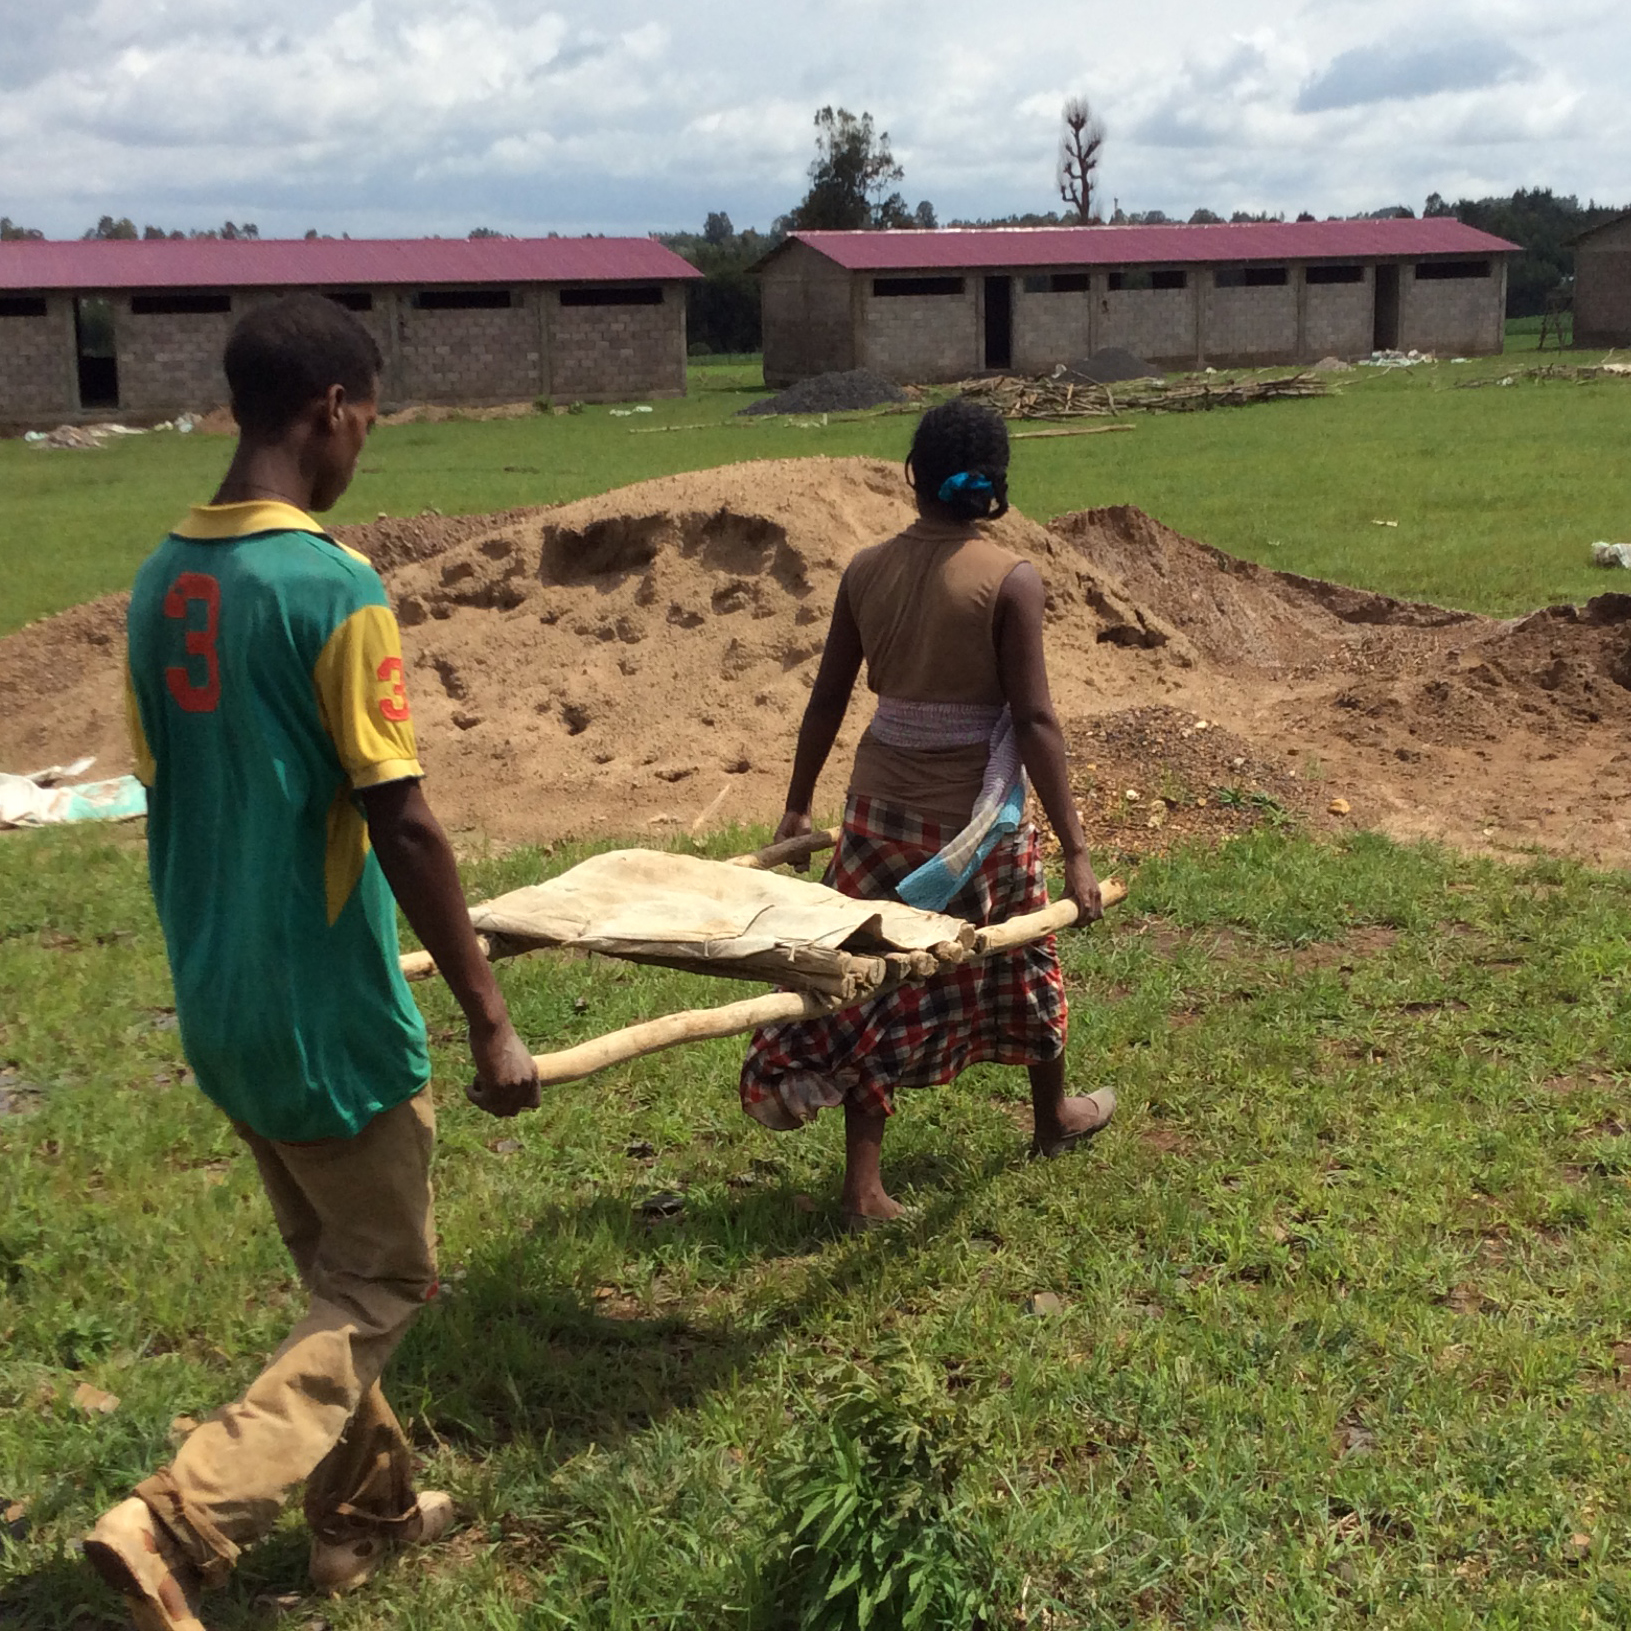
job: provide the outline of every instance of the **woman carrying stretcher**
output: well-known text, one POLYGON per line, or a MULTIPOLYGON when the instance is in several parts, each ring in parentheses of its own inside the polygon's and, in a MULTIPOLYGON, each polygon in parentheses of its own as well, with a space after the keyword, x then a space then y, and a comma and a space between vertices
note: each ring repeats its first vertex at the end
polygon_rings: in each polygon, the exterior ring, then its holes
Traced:
MULTIPOLYGON (((921 419, 905 469, 921 518, 896 538, 859 552, 843 575, 818 675, 804 716, 778 841, 810 831, 814 790, 841 725, 863 660, 879 704, 856 752, 840 842, 825 881, 850 897, 894 897, 984 925, 1041 909, 1048 903, 1038 834, 1024 819, 1027 774, 1063 847, 1066 891, 1087 923, 1101 917, 1100 891, 1069 787, 1064 740, 1050 698, 1043 647, 1044 586, 1034 566, 985 537, 977 523, 1006 513, 1007 432, 999 415, 960 400, 933 409, 921 419)), ((828 1018, 765 1027, 755 1034, 741 1076, 746 1113, 775 1131, 801 1127, 823 1108, 844 1105, 847 1160, 842 1201, 847 1226, 868 1229, 903 1212, 882 1186, 880 1148, 896 1090, 945 1084, 974 1063, 991 1062, 1028 1067, 1034 1112, 1033 1156, 1060 1155, 1105 1126, 1116 1107, 1110 1088, 1080 1098, 1065 1096, 1066 997, 1053 937, 879 997, 828 1018)))

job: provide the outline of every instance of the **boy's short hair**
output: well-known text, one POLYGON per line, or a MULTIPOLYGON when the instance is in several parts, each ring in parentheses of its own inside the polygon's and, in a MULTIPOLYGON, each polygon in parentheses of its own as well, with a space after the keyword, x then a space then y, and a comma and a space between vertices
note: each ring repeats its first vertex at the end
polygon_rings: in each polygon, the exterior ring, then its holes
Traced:
POLYGON ((355 400, 370 400, 376 394, 383 358, 375 339, 354 315, 324 295, 298 292, 255 307, 234 326, 223 359, 234 414, 241 429, 272 436, 286 429, 311 402, 337 383, 355 400))

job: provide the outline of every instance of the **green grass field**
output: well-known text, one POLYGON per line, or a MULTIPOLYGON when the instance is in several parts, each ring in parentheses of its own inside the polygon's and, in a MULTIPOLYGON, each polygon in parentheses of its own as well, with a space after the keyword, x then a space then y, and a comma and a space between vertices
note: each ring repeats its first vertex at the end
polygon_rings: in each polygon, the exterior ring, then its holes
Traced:
MULTIPOLYGON (((418 987, 437 1055, 443 1283, 387 1378, 432 1484, 456 1493, 463 1527, 342 1604, 303 1597, 304 1539, 292 1514, 205 1610, 218 1631, 630 1631, 850 1627, 892 1563, 924 1618, 896 1596, 870 1623, 950 1628, 1534 1631, 1631 1626, 1631 881, 1547 858, 1502 863, 1360 835, 1327 844, 1289 827, 1143 864, 1110 923, 1064 940, 1077 1088, 1115 1085, 1121 1114, 1092 1150, 1044 1167, 1024 1163, 1023 1074, 984 1068, 905 1103, 885 1149, 888 1176, 919 1218, 886 1238, 838 1234, 839 1123, 775 1139, 736 1108, 737 1043, 674 1051, 550 1093, 540 1113, 501 1125, 466 1105, 459 1017, 443 987, 418 987), (648 1226, 639 1203, 665 1190, 685 1196, 678 1220, 648 1226)), ((0 1625, 34 1631, 124 1623, 73 1547, 97 1512, 168 1455, 170 1424, 233 1397, 288 1328, 300 1300, 249 1161, 185 1074, 138 830, 0 835, 0 1516, 0 1625), (82 1382, 119 1398, 111 1415, 75 1405, 82 1382)), ((1015 497, 1033 515, 1129 501, 1212 543, 1276 565, 1500 612, 1614 586, 1582 563, 1592 538, 1630 536, 1616 470, 1629 384, 1452 387, 1510 364, 1342 375, 1335 400, 1137 421, 1133 433, 1016 444, 1015 497)), ((757 392, 748 366, 697 369, 694 394, 639 421, 709 428, 640 436, 608 413, 380 430, 338 519, 545 502, 720 460, 817 452, 903 455, 909 417, 741 427, 729 416, 757 392)), ((177 511, 212 486, 231 444, 157 435, 78 455, 0 444, 1 629, 121 584, 177 511)), ((539 957, 501 972, 522 1033, 540 1050, 724 995, 717 984, 629 965, 539 957)), ((582 850, 474 856, 464 870, 472 899, 560 870, 582 850)))
MULTIPOLYGON (((1606 580, 1588 564, 1590 542, 1631 538, 1631 499, 1616 478, 1631 410, 1631 380, 1581 384, 1533 381, 1469 391, 1456 386, 1536 359, 1531 355, 1383 374, 1367 368, 1335 377, 1337 397, 1197 415, 1130 416, 1131 433, 1016 443, 1012 487, 1016 504, 1040 520, 1089 506, 1128 502, 1222 549, 1272 566, 1502 615, 1601 591, 1606 580)), ((630 419, 593 406, 580 414, 388 427, 376 431, 356 483, 333 514, 341 522, 436 509, 448 515, 569 500, 655 475, 754 458, 830 454, 904 458, 914 420, 901 414, 793 421, 737 420, 736 411, 764 391, 756 365, 694 367, 691 396, 630 419)), ((117 441, 97 452, 38 451, 17 440, 0 442, 0 566, 5 574, 0 633, 94 595, 127 586, 138 563, 190 502, 209 496, 232 450, 230 440, 158 434, 117 441)), ((1534 335, 1518 332, 1512 345, 1533 347, 1534 335)))
MULTIPOLYGON (((441 987, 421 987, 442 1083, 439 1188, 447 1298, 429 1308, 396 1361, 390 1385, 436 1483, 456 1492, 464 1529, 337 1606, 300 1597, 304 1544, 293 1516, 210 1604, 222 1631, 298 1631, 320 1613, 337 1631, 857 1625, 842 1571, 872 1554, 916 1558, 939 1625, 1019 1626, 1549 1628, 1631 1624, 1631 1149, 1626 1096, 1631 883, 1551 860, 1511 866, 1358 836, 1333 847, 1275 832, 1144 866, 1113 924, 1066 940, 1076 1081, 1119 1088, 1122 1114, 1093 1150, 1044 1167, 1022 1161, 1023 1074, 985 1068, 906 1103, 885 1150, 891 1177, 922 1218, 899 1237, 842 1238, 834 1227, 842 1132, 835 1121, 780 1140, 748 1123, 734 1102, 738 1046, 709 1043, 550 1092, 541 1113, 500 1125, 464 1104, 457 1013, 441 987), (812 1506, 834 1530, 806 1568, 789 1570, 783 1534, 812 1506), (647 1227, 641 1199, 677 1189, 681 1219, 647 1227), (798 1605, 837 1583, 835 1620, 798 1605)), ((0 1500, 27 1501, 27 1536, 2 1543, 0 1622, 22 1628, 116 1625, 117 1608, 71 1551, 95 1513, 167 1454, 169 1422, 226 1401, 285 1330, 299 1299, 249 1165, 222 1119, 186 1083, 137 842, 82 832, 0 842, 0 1059, 28 1112, 0 1117, 0 1500), (119 1397, 111 1416, 75 1408, 82 1381, 119 1397)), ((502 976, 524 1034, 543 1047, 719 994, 687 976, 547 957, 508 966, 502 976)), ((473 894, 560 868, 574 855, 520 852, 469 867, 473 894)))

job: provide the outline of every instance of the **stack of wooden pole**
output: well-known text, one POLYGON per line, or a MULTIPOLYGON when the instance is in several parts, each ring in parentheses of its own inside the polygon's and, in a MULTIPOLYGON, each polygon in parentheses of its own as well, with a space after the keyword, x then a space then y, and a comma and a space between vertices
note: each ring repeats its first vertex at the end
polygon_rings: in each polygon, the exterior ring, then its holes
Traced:
POLYGON ((1182 378, 1169 382, 1156 379, 1128 381, 1123 385, 1105 386, 1066 377, 1029 379, 1002 377, 964 381, 957 389, 963 397, 989 404, 1008 419, 1049 420, 1110 416, 1127 411, 1190 412, 1269 401, 1321 397, 1329 394, 1325 380, 1316 372, 1296 375, 1241 378, 1182 378))

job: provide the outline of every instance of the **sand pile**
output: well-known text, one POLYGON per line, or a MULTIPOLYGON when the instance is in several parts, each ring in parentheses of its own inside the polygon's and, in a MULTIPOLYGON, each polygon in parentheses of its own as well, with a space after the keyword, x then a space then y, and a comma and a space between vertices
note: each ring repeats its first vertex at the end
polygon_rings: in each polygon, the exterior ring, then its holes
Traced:
MULTIPOLYGON (((451 827, 507 841, 686 825, 707 809, 717 822, 775 819, 839 577, 854 551, 904 528, 914 514, 897 468, 876 461, 812 459, 741 464, 648 482, 571 505, 481 517, 399 519, 344 531, 382 569, 401 618, 419 734, 436 804, 451 827)), ((1631 823, 1623 813, 1631 673, 1631 597, 1614 595, 1507 623, 1272 572, 1186 539, 1130 508, 1083 511, 1044 529, 1013 512, 994 528, 999 540, 1034 560, 1048 587, 1050 665, 1060 714, 1088 762, 1141 791, 1182 783, 1198 797, 1232 777, 1320 820, 1350 819, 1404 834, 1431 833, 1474 845, 1540 841, 1610 862, 1631 859, 1631 823), (1325 815, 1336 794, 1351 804, 1352 818, 1325 815), (1228 736, 1184 736, 1198 718, 1228 736)), ((19 771, 93 751, 104 774, 128 767, 120 692, 123 598, 109 597, 0 640, 0 765, 19 771)), ((837 808, 852 746, 870 708, 859 696, 820 791, 823 810, 837 808)), ((1110 804, 1084 780, 1083 796, 1108 842, 1110 804)))
MULTIPOLYGON (((746 464, 657 480, 556 509, 514 514, 424 560, 394 569, 389 581, 411 654, 416 709, 430 773, 456 789, 454 819, 509 834, 559 829, 563 810, 582 826, 690 820, 728 787, 722 819, 774 819, 779 813, 794 736, 818 661, 841 572, 856 550, 902 529, 915 515, 897 469, 875 461, 810 459, 746 464)), ((1013 513, 994 528, 1001 542, 1034 558, 1050 583, 1058 615, 1085 611, 1084 566, 1043 529, 1013 513)), ((1092 640, 1063 683, 1073 707, 1090 706, 1094 671, 1113 665, 1092 640)), ((845 763, 868 710, 856 707, 834 758, 845 763)), ((825 790, 841 797, 840 771, 825 790)))

